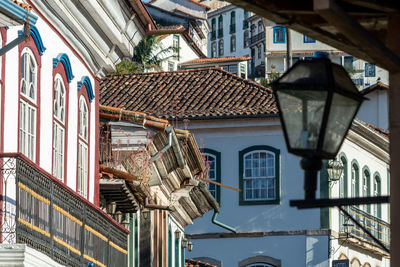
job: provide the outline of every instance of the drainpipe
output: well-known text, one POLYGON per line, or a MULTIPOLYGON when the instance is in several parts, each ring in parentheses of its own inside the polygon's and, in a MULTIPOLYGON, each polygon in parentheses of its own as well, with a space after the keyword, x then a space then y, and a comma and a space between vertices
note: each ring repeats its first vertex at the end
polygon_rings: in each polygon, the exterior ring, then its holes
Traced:
POLYGON ((172 126, 168 126, 166 129, 166 132, 170 134, 172 134, 172 148, 174 151, 175 156, 176 154, 176 158, 178 163, 178 167, 182 169, 185 167, 185 163, 184 159, 179 142, 174 131, 172 126))
POLYGON ((214 213, 211 222, 216 225, 221 227, 234 233, 237 233, 236 229, 225 224, 221 222, 217 221, 217 217, 219 213, 219 205, 211 194, 206 187, 206 185, 200 181, 199 186, 200 189, 206 197, 209 202, 213 208, 214 209, 214 213))
POLYGON ((170 131, 169 136, 168 140, 169 140, 168 144, 154 155, 150 160, 150 162, 153 162, 160 158, 163 153, 164 153, 171 147, 173 138, 172 135, 174 134, 171 132, 170 131))

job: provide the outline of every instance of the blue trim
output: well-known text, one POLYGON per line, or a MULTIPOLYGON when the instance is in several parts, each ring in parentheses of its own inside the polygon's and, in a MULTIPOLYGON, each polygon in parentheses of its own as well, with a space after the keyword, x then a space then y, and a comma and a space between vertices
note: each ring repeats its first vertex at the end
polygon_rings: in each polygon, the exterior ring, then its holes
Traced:
POLYGON ((71 63, 67 54, 63 53, 57 56, 57 58, 53 58, 53 68, 56 68, 59 62, 61 62, 64 66, 66 73, 68 82, 69 84, 74 77, 71 67, 71 63))
POLYGON ((305 35, 303 35, 303 42, 306 43, 316 43, 316 40, 309 37, 305 35))
POLYGON ((345 68, 347 63, 350 67, 353 67, 353 60, 354 60, 352 56, 344 56, 343 63, 343 65, 345 68), (350 61, 351 62, 346 62, 346 61, 350 61))
POLYGON ((79 91, 84 84, 86 87, 89 99, 89 100, 91 103, 95 96, 94 95, 92 85, 90 80, 88 76, 83 76, 81 81, 78 81, 77 85, 78 91, 79 91))
POLYGON ((7 0, 0 0, 0 12, 4 14, 13 20, 22 24, 26 22, 27 20, 27 13, 29 17, 29 22, 32 27, 36 24, 38 17, 34 15, 30 12, 27 12, 27 10, 21 7, 15 3, 11 1, 7 0))
MULTIPOLYGON (((42 39, 38 30, 37 27, 33 26, 34 27, 30 27, 30 34, 32 37, 37 47, 38 51, 41 56, 43 55, 43 53, 46 49, 43 44, 42 39)), ((17 32, 19 33, 17 34, 23 34, 23 31, 21 30, 17 32)))
POLYGON ((286 28, 282 26, 277 26, 273 27, 273 43, 286 43, 286 28), (280 30, 283 29, 283 41, 280 41, 276 40, 276 34, 275 34, 277 30, 280 30))
POLYGON ((365 65, 365 77, 375 77, 376 75, 376 66, 372 64, 366 62, 365 65), (373 68, 371 69, 372 71, 371 73, 367 72, 368 67, 369 68, 373 68))

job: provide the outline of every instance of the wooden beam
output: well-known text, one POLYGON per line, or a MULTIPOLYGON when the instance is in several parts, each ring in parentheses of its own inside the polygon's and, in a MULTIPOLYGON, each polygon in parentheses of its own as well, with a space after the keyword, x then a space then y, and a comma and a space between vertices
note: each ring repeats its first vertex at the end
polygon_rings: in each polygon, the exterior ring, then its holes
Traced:
POLYGON ((345 2, 355 5, 372 9, 380 11, 389 12, 395 12, 400 10, 400 6, 398 1, 384 0, 373 0, 375 1, 367 0, 342 0, 345 2))
POLYGON ((394 53, 390 50, 381 42, 377 39, 344 11, 340 6, 338 6, 334 0, 314 0, 314 10, 322 17, 333 26, 350 41, 355 45, 373 58, 375 62, 380 62, 382 66, 389 70, 394 71, 400 70, 400 59, 397 54, 394 53))

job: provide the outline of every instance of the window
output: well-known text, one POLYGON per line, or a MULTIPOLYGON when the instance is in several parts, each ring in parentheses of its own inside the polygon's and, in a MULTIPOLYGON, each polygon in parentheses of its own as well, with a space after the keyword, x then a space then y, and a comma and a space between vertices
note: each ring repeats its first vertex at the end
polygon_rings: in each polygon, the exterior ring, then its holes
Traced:
POLYGON ((216 38, 216 18, 213 18, 211 21, 211 40, 215 40, 216 38))
POLYGON ((231 12, 230 23, 230 31, 231 35, 233 33, 235 33, 236 28, 235 15, 235 11, 233 11, 231 12))
POLYGON ((78 156, 78 193, 82 195, 83 197, 87 198, 88 184, 88 117, 89 119, 88 113, 88 109, 85 98, 82 95, 79 100, 79 133, 78 156))
POLYGON ((168 61, 168 71, 174 71, 174 62, 170 61, 168 61))
POLYGON ((173 35, 173 45, 175 56, 175 57, 179 59, 180 45, 180 36, 178 35, 173 35))
MULTIPOLYGON (((339 198, 347 198, 347 181, 348 181, 347 177, 347 173, 348 169, 347 166, 347 161, 346 157, 343 152, 339 157, 343 165, 343 172, 341 178, 340 176, 339 185, 339 198)), ((346 219, 345 215, 341 212, 340 211, 339 222, 339 232, 344 232, 345 229, 344 228, 343 224, 345 223, 346 219)))
POLYGON ((344 68, 348 69, 349 68, 353 68, 353 57, 351 56, 344 56, 344 59, 343 64, 344 68))
MULTIPOLYGON (((374 181, 373 196, 380 196, 381 194, 381 181, 379 173, 375 173, 374 177, 374 181)), ((381 204, 377 204, 373 205, 373 215, 378 218, 380 218, 382 217, 381 210, 381 204)))
POLYGON ((247 204, 275 204, 279 203, 279 177, 280 167, 279 156, 280 152, 276 149, 268 146, 253 146, 239 152, 239 163, 240 187, 242 190, 240 193, 240 205, 247 204))
POLYGON ((259 21, 258 22, 258 33, 262 33, 263 31, 263 25, 261 20, 259 21))
MULTIPOLYGON (((214 181, 221 183, 221 166, 220 168, 221 153, 214 150, 205 148, 202 152, 208 172, 208 179, 214 181)), ((216 184, 209 183, 209 190, 210 192, 217 201, 220 202, 220 187, 215 185, 216 184)))
POLYGON ((213 58, 217 57, 217 46, 216 42, 212 42, 211 47, 211 57, 213 58))
POLYGON ((358 164, 354 161, 353 160, 351 171, 351 197, 358 197, 359 195, 359 169, 358 164))
POLYGON ((239 267, 282 267, 281 260, 274 258, 262 255, 256 255, 258 256, 253 256, 240 261, 239 263, 239 267))
POLYGON ((219 56, 222 57, 224 54, 224 46, 223 39, 220 39, 218 44, 219 48, 218 46, 219 51, 217 52, 219 52, 219 56))
POLYGON ((316 40, 309 37, 305 35, 303 35, 303 42, 306 43, 315 43, 316 41, 316 40))
POLYGON ((235 74, 237 74, 238 69, 237 65, 229 65, 229 72, 235 74))
POLYGON ((286 31, 285 27, 281 26, 277 26, 273 27, 273 43, 285 43, 286 41, 286 31))
POLYGON ((64 151, 65 147, 65 116, 66 90, 61 75, 57 74, 54 80, 54 89, 53 110, 53 114, 54 118, 53 123, 53 160, 52 171, 54 176, 61 180, 65 179, 64 178, 64 159, 65 155, 64 151))
POLYGON ((249 31, 247 30, 244 31, 244 35, 243 40, 244 40, 243 44, 243 47, 246 48, 249 46, 249 31))
POLYGON ((376 66, 372 64, 368 63, 365 63, 365 77, 375 77, 376 75, 376 66))
POLYGON ((230 48, 230 52, 235 52, 236 50, 236 39, 235 35, 232 35, 231 37, 230 48))
POLYGON ((258 45, 258 59, 262 58, 261 57, 262 52, 262 48, 261 45, 258 45))
POLYGON ((20 96, 19 141, 19 151, 21 152, 31 160, 36 161, 36 141, 37 103, 37 64, 34 56, 32 52, 29 48, 24 48, 21 54, 20 85, 20 96))
POLYGON ((223 36, 223 18, 221 14, 218 19, 218 38, 224 37, 223 36))
POLYGON ((253 37, 257 34, 255 32, 256 26, 256 25, 252 24, 250 28, 251 33, 251 37, 253 37))
MULTIPOLYGON (((369 169, 365 166, 363 169, 362 186, 362 195, 363 197, 367 197, 370 196, 370 180, 371 178, 369 169)), ((371 212, 371 208, 370 210, 371 205, 364 205, 364 210, 368 212, 369 213, 371 212)))
POLYGON ((248 27, 249 23, 248 23, 247 19, 249 16, 248 12, 249 11, 245 10, 244 11, 243 18, 244 16, 243 25, 243 29, 248 29, 248 27))

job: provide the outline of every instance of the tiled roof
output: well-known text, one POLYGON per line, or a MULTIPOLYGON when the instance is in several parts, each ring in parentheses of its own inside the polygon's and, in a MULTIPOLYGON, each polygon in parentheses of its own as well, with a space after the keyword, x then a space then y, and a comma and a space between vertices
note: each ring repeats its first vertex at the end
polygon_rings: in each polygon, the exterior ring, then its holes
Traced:
POLYGON ((189 259, 185 259, 185 267, 216 267, 216 266, 211 264, 202 262, 197 260, 189 259))
POLYGON ((19 6, 27 10, 27 11, 31 11, 32 10, 32 6, 28 4, 23 3, 16 0, 10 0, 19 6))
POLYGON ((188 0, 191 2, 202 7, 206 8, 207 9, 211 9, 211 7, 207 5, 196 0, 188 0))
POLYGON ((386 138, 389 138, 389 131, 388 131, 384 129, 379 128, 375 126, 357 118, 355 118, 356 121, 365 126, 374 132, 386 138))
POLYGON ((181 13, 190 17, 198 19, 204 20, 208 19, 206 17, 202 17, 194 15, 181 9, 177 8, 176 8, 172 10, 174 13, 179 12, 177 13, 181 13))
POLYGON ((203 69, 148 73, 142 73, 108 76, 102 79, 100 89, 100 104, 122 108, 128 110, 144 112, 150 115, 170 119, 177 119, 240 118, 274 116, 278 113, 272 91, 254 82, 242 79, 235 75, 220 69, 203 69))
POLYGON ((251 57, 243 56, 239 57, 225 57, 207 58, 198 59, 190 60, 179 64, 181 65, 185 65, 203 63, 219 62, 234 61, 242 61, 251 60, 251 57))
POLYGON ((379 81, 378 82, 370 86, 365 88, 359 92, 363 95, 366 95, 376 90, 385 90, 389 89, 389 85, 386 84, 379 81))

